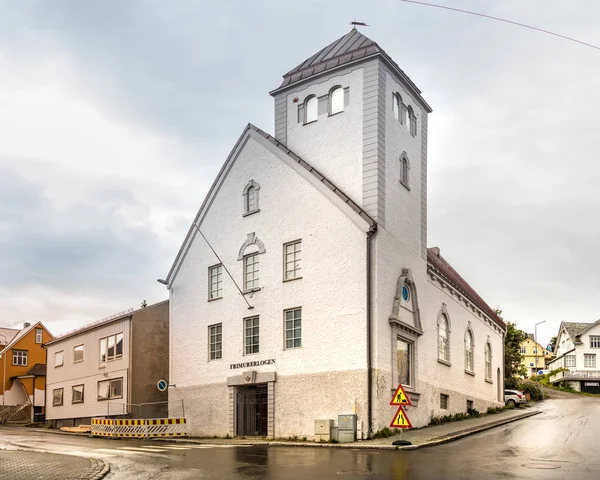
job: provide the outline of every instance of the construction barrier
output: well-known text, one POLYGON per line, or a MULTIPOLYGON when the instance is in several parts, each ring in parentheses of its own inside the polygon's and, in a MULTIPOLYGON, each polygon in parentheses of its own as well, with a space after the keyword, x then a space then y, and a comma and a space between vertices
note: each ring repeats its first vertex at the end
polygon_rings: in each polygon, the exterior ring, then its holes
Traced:
POLYGON ((127 419, 110 419, 96 418, 92 420, 92 435, 97 436, 120 437, 136 437, 140 438, 151 437, 187 436, 186 423, 185 418, 138 419, 133 420, 127 419))

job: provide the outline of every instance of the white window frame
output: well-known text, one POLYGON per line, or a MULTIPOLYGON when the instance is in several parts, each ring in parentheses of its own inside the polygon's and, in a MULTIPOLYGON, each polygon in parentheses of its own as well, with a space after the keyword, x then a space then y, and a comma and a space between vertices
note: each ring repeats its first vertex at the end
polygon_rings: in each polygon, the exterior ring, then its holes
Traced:
POLYGON ((566 368, 575 368, 576 366, 576 355, 565 355, 565 358, 564 363, 566 368))
POLYGON ((438 316, 438 360, 444 363, 450 364, 450 324, 448 316, 445 312, 441 312, 438 316), (445 337, 441 334, 445 332, 445 337))
POLYGON ((406 105, 402 103, 400 107, 401 109, 401 117, 400 121, 402 125, 404 125, 407 130, 410 128, 408 126, 407 128, 408 114, 408 109, 406 105))
POLYGON ((301 306, 296 308, 288 309, 284 310, 284 349, 288 350, 302 347, 302 310, 301 306))
POLYGON ((64 402, 64 388, 60 387, 62 388, 53 389, 53 399, 52 403, 53 407, 56 406, 63 406, 64 402), (60 398, 61 399, 57 400, 57 393, 60 392, 60 398))
POLYGON ((208 296, 208 300, 211 301, 221 299, 223 296, 223 264, 217 264, 209 267, 208 278, 209 279, 208 283, 209 289, 208 296))
POLYGON ((600 348, 600 336, 598 335, 590 335, 589 338, 590 348, 600 348))
POLYGON ((208 326, 209 350, 209 361, 218 360, 222 358, 222 323, 221 323, 208 326))
POLYGON ((84 391, 85 387, 83 383, 78 385, 73 385, 72 388, 72 404, 83 404, 84 402, 84 391), (80 386, 81 390, 81 399, 76 401, 75 398, 75 393, 80 386))
POLYGON ((83 362, 85 349, 84 348, 84 344, 78 344, 80 345, 75 345, 73 348, 73 363, 78 363, 83 362), (77 357, 76 352, 78 352, 81 351, 81 358, 79 359, 75 358, 77 357))
POLYGON ((408 117, 409 121, 408 130, 414 138, 417 134, 417 119, 413 109, 409 105, 408 110, 408 117))
POLYGON ((343 87, 338 85, 332 88, 329 93, 329 116, 334 115, 340 113, 344 111, 344 91, 343 87))
POLYGON ((285 282, 302 278, 301 274, 301 239, 283 244, 283 278, 285 282))
POLYGON ((256 354, 260 353, 260 316, 253 316, 244 318, 244 355, 256 354), (257 329, 255 333, 255 329, 257 329))
POLYGON ((97 386, 97 401, 103 401, 120 398, 123 398, 123 377, 119 378, 111 379, 106 380, 98 381, 97 386), (121 386, 120 388, 121 394, 119 395, 112 395, 113 389, 113 382, 115 385, 120 382, 121 386), (101 396, 100 391, 101 385, 105 388, 105 383, 108 388, 106 396, 101 396))
POLYGON ((17 349, 13 349, 12 352, 12 365, 15 366, 28 366, 28 350, 17 349))
POLYGON ((492 351, 490 342, 488 341, 485 346, 484 352, 485 364, 485 379, 490 382, 492 381, 492 351))
POLYGON ((584 367, 587 368, 596 368, 596 354, 584 354, 584 367))
POLYGON ((410 163, 408 157, 404 151, 400 158, 400 172, 399 179, 400 183, 410 190, 409 183, 410 163))
POLYGON ((36 328, 35 333, 35 340, 36 344, 40 344, 43 343, 43 329, 41 328, 36 328))
POLYGON ((415 384, 415 373, 414 369, 415 355, 415 342, 401 335, 397 335, 396 342, 396 359, 397 379, 398 383, 410 387, 414 388, 415 384), (408 382, 403 384, 400 373, 400 369, 398 353, 398 346, 399 342, 405 343, 408 347, 408 366, 407 370, 408 376, 408 382))
POLYGON ((474 336, 470 328, 467 328, 464 339, 465 363, 465 372, 474 375, 474 336))
POLYGON ((103 364, 108 361, 112 361, 117 359, 122 358, 123 354, 124 346, 124 339, 123 332, 119 333, 100 338, 99 341, 100 348, 99 349, 100 359, 100 363, 103 364), (117 355, 117 348, 120 340, 121 344, 121 353, 117 355), (111 342, 112 344, 113 353, 111 356, 109 353, 111 342), (105 349, 105 359, 102 358, 103 353, 103 349, 105 349))
POLYGON ((402 101, 400 94, 398 92, 394 92, 392 96, 392 111, 393 115, 396 120, 400 121, 400 120, 402 101))
POLYGON ((260 271, 259 252, 255 252, 243 256, 243 283, 245 291, 252 291, 260 288, 259 285, 259 275, 260 271), (250 271, 249 268, 251 265, 252 269, 250 271), (249 279, 250 274, 251 278, 249 279))
POLYGON ((261 187, 258 183, 251 179, 244 188, 243 193, 243 217, 259 212, 260 210, 260 201, 259 192, 261 187))
POLYGON ((520 354, 525 355, 526 353, 526 347, 520 347, 520 354))
POLYGON ((64 350, 59 351, 55 352, 54 357, 54 366, 55 368, 62 367, 64 364, 64 350))
POLYGON ((306 98, 304 105, 304 125, 312 123, 318 121, 318 99, 316 95, 311 95, 306 98), (309 111, 309 107, 312 109, 309 111))

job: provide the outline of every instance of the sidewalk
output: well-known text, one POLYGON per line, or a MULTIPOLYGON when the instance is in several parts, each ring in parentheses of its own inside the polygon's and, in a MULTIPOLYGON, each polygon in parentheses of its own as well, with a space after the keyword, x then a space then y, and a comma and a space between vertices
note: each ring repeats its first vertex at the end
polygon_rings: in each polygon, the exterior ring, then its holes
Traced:
POLYGON ((108 465, 100 459, 79 457, 69 455, 13 450, 0 450, 0 480, 37 480, 41 479, 50 480, 100 480, 110 471, 108 465))
POLYGON ((308 441, 268 440, 248 438, 234 438, 230 439, 218 438, 155 438, 154 441, 208 444, 253 445, 286 446, 311 447, 340 448, 369 449, 400 449, 407 450, 427 447, 449 442, 502 425, 523 419, 542 413, 538 406, 504 411, 498 414, 488 414, 481 417, 439 425, 404 431, 392 437, 359 441, 352 443, 337 444, 333 443, 319 443, 308 441), (409 441, 412 445, 400 446, 393 445, 393 442, 401 439, 409 441))

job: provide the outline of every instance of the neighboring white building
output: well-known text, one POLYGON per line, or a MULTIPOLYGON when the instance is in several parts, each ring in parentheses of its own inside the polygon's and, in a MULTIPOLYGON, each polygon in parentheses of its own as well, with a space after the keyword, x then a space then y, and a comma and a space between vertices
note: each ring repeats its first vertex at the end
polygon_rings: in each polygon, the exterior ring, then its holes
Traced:
POLYGON ((171 298, 170 353, 170 400, 184 399, 189 435, 222 435, 314 436, 314 421, 356 413, 361 437, 389 425, 396 409, 388 405, 399 381, 404 384, 415 406, 406 409, 413 426, 427 426, 432 416, 502 405, 504 323, 439 253, 439 249, 427 249, 427 117, 431 110, 412 81, 378 45, 354 29, 286 74, 281 86, 271 93, 275 102, 275 138, 250 124, 243 132, 213 184, 190 229, 166 279, 171 298))
POLYGON ((72 426, 76 424, 89 424, 92 417, 144 418, 163 417, 167 415, 167 392, 159 392, 156 386, 158 381, 168 376, 168 300, 134 311, 123 312, 63 335, 45 344, 47 351, 46 396, 46 420, 52 421, 55 426, 72 426), (152 402, 166 402, 161 404, 148 405, 152 402))
POLYGON ((600 353, 600 320, 592 323, 561 322, 555 348, 556 358, 549 365, 550 371, 561 370, 552 374, 549 379, 553 383, 564 383, 576 390, 592 393, 600 393, 600 361, 598 357, 600 353))

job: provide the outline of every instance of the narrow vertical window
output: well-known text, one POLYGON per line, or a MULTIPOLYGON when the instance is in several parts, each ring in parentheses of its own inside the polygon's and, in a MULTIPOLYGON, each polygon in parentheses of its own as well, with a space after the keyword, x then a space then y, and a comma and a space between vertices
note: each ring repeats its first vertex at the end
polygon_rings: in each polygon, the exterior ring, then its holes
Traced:
POLYGON ((244 320, 245 331, 244 338, 244 350, 245 354, 250 354, 259 353, 259 317, 251 317, 244 320))
POLYGON ((123 333, 120 333, 116 335, 116 339, 115 348, 116 358, 122 357, 123 353, 123 333))
POLYGON ((397 341, 397 359, 398 379, 398 383, 410 386, 412 383, 412 344, 402 339, 398 338, 397 341))
POLYGON ((37 344, 41 344, 42 343, 43 335, 43 329, 36 329, 36 334, 35 332, 36 339, 37 340, 35 340, 37 344))
POLYGON ((408 120, 408 111, 406 105, 402 104, 401 107, 401 124, 404 125, 407 130, 408 130, 407 124, 408 120))
POLYGON ((107 360, 107 338, 104 338, 100 339, 100 363, 106 362, 107 360))
POLYGON ((409 162, 405 152, 403 154, 400 160, 400 183, 401 183, 408 188, 409 186, 409 162))
POLYGON ((485 376, 486 380, 491 381, 492 379, 492 364, 491 345, 487 342, 485 348, 485 376))
POLYGON ((115 336, 112 336, 108 337, 108 352, 107 356, 108 360, 113 360, 115 357, 115 336))
POLYGON ((243 191, 244 207, 244 216, 254 213, 259 211, 259 195, 260 185, 253 180, 251 180, 245 187, 243 191))
POLYGON ((343 87, 339 86, 333 88, 330 92, 329 98, 330 110, 329 114, 332 115, 343 111, 344 107, 344 92, 343 87))
POLYGON ((473 373, 474 369, 473 364, 474 360, 473 355, 473 338, 471 330, 467 330, 465 336, 465 370, 470 373, 473 373))
POLYGON ((297 348, 302 346, 301 338, 302 334, 301 315, 301 308, 288 310, 284 311, 285 317, 285 348, 288 349, 297 348))
POLYGON ((207 327, 209 328, 209 346, 210 360, 222 359, 222 324, 218 324, 207 327))
POLYGON ((222 265, 216 265, 209 268, 209 300, 213 300, 215 299, 222 298, 223 288, 223 269, 222 265))
POLYGON ((244 290, 250 290, 259 287, 259 264, 258 253, 248 255, 244 256, 244 290))
POLYGON ((417 119, 411 107, 409 107, 410 131, 411 134, 413 137, 417 135, 417 119))
POLYGON ((291 242, 284 245, 284 280, 291 280, 301 278, 301 240, 291 242))
POLYGON ((400 120, 401 99, 400 95, 398 93, 394 93, 392 99, 392 108, 394 117, 396 120, 400 120))
POLYGON ((445 314, 441 314, 438 320, 438 358, 446 362, 450 362, 449 351, 449 331, 448 320, 445 314))
POLYGON ((305 105, 305 124, 312 122, 317 120, 318 116, 318 100, 316 96, 311 96, 306 100, 305 105))

